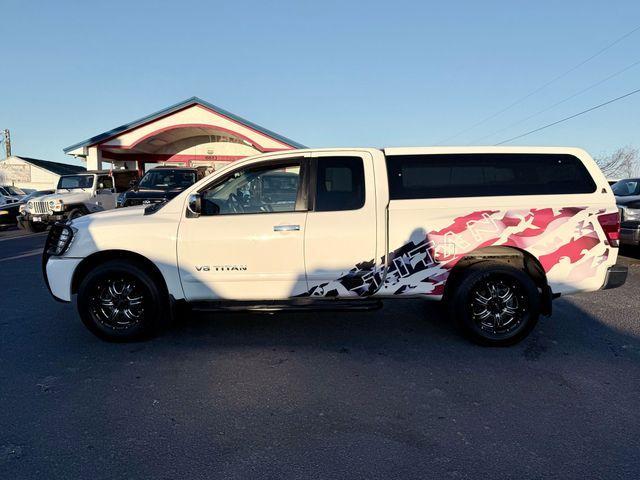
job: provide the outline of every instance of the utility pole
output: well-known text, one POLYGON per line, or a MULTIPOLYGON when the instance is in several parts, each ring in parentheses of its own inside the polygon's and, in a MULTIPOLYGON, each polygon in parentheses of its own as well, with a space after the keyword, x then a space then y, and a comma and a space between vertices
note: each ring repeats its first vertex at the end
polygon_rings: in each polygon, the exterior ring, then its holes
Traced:
POLYGON ((4 129, 2 132, 4 137, 5 149, 6 158, 10 157, 11 155, 11 146, 10 133, 9 129, 4 129))

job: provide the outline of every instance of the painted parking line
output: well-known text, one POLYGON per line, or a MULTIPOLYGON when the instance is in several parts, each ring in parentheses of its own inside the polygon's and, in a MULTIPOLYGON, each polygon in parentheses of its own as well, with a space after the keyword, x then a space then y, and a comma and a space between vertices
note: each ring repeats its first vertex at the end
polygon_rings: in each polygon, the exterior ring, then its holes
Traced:
POLYGON ((39 255, 42 255, 42 248, 34 250, 28 251, 19 255, 4 258, 0 258, 0 263, 13 260, 39 255))
POLYGON ((36 237, 42 236, 46 236, 49 232, 43 232, 39 233, 36 233, 24 235, 17 235, 6 238, 0 238, 0 242, 5 242, 5 241, 22 239, 36 237))

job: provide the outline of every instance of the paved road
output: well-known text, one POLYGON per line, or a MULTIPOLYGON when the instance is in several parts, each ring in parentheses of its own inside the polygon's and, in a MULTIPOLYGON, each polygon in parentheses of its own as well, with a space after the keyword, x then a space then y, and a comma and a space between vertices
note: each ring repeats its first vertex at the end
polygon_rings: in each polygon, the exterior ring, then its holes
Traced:
POLYGON ((6 268, 11 270, 17 267, 13 264, 6 264, 8 262, 24 258, 41 256, 44 243, 47 233, 26 234, 17 230, 15 231, 5 231, 1 233, 5 236, 0 236, 0 264, 4 264, 0 269, 6 268))
POLYGON ((114 345, 98 341, 81 326, 73 306, 54 302, 48 295, 39 275, 39 257, 31 253, 43 243, 43 236, 18 240, 0 241, 0 478, 226 478, 320 478, 415 479, 434 478, 637 478, 640 467, 640 255, 622 260, 631 265, 630 283, 621 289, 557 300, 553 317, 544 320, 523 344, 507 349, 486 349, 469 344, 457 335, 433 304, 410 300, 369 313, 237 314, 191 317, 162 337, 146 343, 114 345))

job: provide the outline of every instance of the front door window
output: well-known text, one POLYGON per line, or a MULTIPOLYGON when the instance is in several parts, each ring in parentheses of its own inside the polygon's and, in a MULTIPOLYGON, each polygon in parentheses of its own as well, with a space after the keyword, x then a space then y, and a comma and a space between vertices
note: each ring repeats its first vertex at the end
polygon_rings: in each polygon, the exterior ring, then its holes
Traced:
POLYGON ((280 212, 293 212, 299 209, 297 205, 299 195, 300 177, 300 164, 296 162, 277 166, 255 167, 237 171, 220 183, 202 193, 202 215, 250 214, 280 212))

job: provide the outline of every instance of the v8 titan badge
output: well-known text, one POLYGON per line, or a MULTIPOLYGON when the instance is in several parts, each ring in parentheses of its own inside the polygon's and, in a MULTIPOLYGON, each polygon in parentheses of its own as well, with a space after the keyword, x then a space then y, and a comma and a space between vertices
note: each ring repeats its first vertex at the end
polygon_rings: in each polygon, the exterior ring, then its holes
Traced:
POLYGON ((248 266, 244 265, 211 265, 213 266, 205 265, 198 265, 194 268, 199 272, 209 272, 238 271, 246 271, 248 266))

